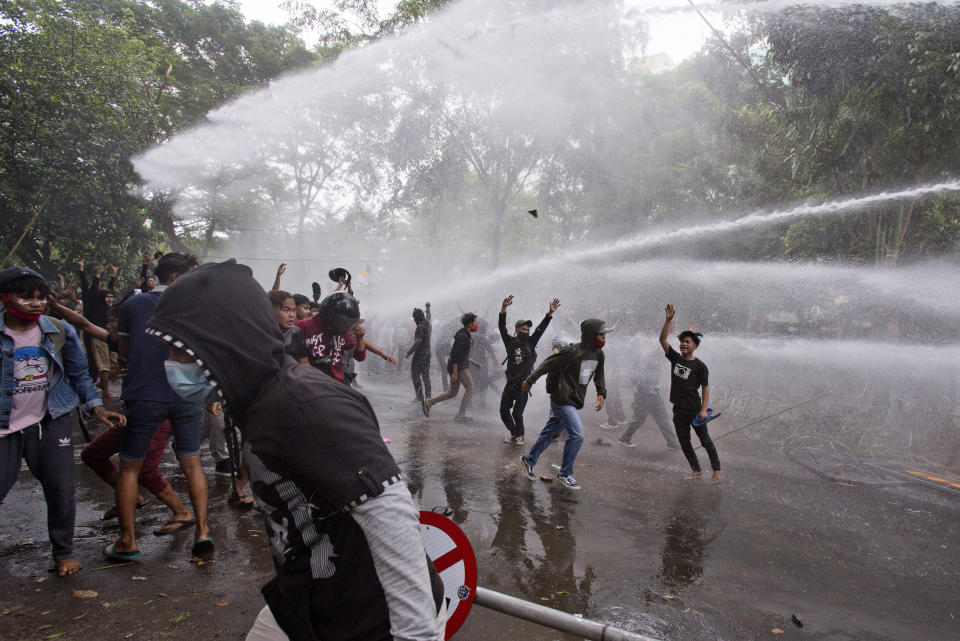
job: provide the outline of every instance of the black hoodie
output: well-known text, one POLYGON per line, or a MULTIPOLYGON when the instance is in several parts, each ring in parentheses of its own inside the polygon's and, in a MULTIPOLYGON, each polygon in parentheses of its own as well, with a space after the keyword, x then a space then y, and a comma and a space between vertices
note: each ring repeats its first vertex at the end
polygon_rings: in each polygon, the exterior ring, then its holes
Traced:
POLYGON ((349 511, 401 480, 399 469, 382 441, 376 417, 366 397, 331 377, 284 354, 282 339, 272 306, 248 267, 229 262, 205 265, 178 278, 161 296, 147 330, 167 342, 188 349, 220 391, 226 410, 242 430, 245 440, 244 453, 256 499, 268 505, 266 523, 278 577, 263 589, 274 616, 292 639, 378 638, 390 634, 387 603, 363 532, 349 511))
POLYGON ((531 388, 539 377, 556 370, 559 374, 558 383, 554 389, 548 389, 551 401, 559 405, 570 405, 582 410, 588 384, 592 378, 598 394, 606 398, 607 392, 605 386, 604 361, 605 357, 603 351, 595 348, 594 344, 603 322, 596 319, 589 319, 581 325, 582 330, 580 343, 571 345, 544 360, 526 379, 531 388))

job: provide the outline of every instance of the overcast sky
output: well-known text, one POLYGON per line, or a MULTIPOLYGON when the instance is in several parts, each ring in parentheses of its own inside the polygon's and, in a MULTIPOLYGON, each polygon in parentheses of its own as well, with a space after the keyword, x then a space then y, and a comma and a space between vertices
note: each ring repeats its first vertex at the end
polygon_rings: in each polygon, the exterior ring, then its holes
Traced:
MULTIPOLYGON (((693 12, 687 11, 668 14, 650 15, 650 32, 651 38, 647 54, 666 52, 674 62, 678 63, 696 52, 706 40, 709 30, 700 18, 693 12)), ((259 20, 266 23, 282 23, 286 21, 287 15, 279 7, 282 0, 240 0, 239 4, 246 17, 250 20, 259 20)), ((684 0, 634 0, 626 2, 628 6, 644 7, 689 8, 689 4, 684 0)), ((388 0, 380 0, 381 12, 385 16, 396 2, 388 0)), ((720 27, 719 15, 708 16, 708 19, 715 20, 714 26, 720 27)), ((320 5, 324 4, 324 0, 317 0, 315 4, 320 5)), ((309 42, 309 34, 305 34, 305 39, 309 42)))

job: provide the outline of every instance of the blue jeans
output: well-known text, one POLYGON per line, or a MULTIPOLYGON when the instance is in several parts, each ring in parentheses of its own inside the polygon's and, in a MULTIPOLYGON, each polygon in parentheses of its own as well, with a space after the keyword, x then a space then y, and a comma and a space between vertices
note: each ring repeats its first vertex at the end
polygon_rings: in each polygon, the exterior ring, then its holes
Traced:
POLYGON ((562 463, 560 471, 561 476, 572 476, 574 462, 584 440, 584 430, 577 410, 574 406, 557 404, 550 400, 550 415, 537 440, 524 458, 532 465, 535 465, 539 457, 552 444, 552 435, 567 431, 567 437, 563 452, 562 463))
POLYGON ((125 461, 140 461, 144 459, 150 442, 158 427, 165 419, 169 418, 174 438, 174 451, 177 456, 199 456, 202 437, 202 418, 203 410, 200 405, 184 401, 176 403, 140 400, 132 400, 124 402, 128 423, 123 429, 119 459, 125 461))

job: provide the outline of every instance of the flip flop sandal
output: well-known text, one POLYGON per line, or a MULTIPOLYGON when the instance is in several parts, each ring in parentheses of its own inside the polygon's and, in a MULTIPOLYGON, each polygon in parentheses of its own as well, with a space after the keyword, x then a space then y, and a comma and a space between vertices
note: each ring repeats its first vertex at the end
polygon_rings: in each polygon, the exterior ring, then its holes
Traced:
POLYGON ((102 551, 104 557, 110 560, 122 562, 130 562, 136 559, 140 555, 140 551, 138 550, 126 553, 116 551, 115 549, 118 542, 113 542, 102 551))
POLYGON ((191 549, 191 554, 194 556, 198 556, 201 554, 212 551, 214 548, 214 542, 212 538, 209 537, 195 541, 191 549))
POLYGON ((196 523, 194 519, 184 520, 170 519, 162 526, 153 531, 154 536, 158 536, 171 535, 181 531, 196 523))

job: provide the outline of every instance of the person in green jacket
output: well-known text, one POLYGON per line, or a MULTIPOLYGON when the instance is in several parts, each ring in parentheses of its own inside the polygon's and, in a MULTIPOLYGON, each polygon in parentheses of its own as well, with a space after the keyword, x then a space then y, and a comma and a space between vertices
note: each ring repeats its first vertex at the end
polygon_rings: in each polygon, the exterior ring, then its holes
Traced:
POLYGON ((605 335, 610 331, 601 319, 587 319, 581 323, 581 342, 570 345, 549 357, 523 381, 522 390, 526 394, 540 376, 547 375, 547 390, 550 395, 550 415, 537 440, 528 453, 520 458, 520 464, 526 477, 535 481, 534 468, 539 457, 562 431, 567 432, 561 468, 556 478, 569 489, 577 490, 581 488, 573 476, 573 464, 584 440, 584 430, 577 411, 583 407, 588 383, 593 379, 597 392, 596 410, 600 411, 603 407, 606 396, 604 373, 604 355, 605 335))

